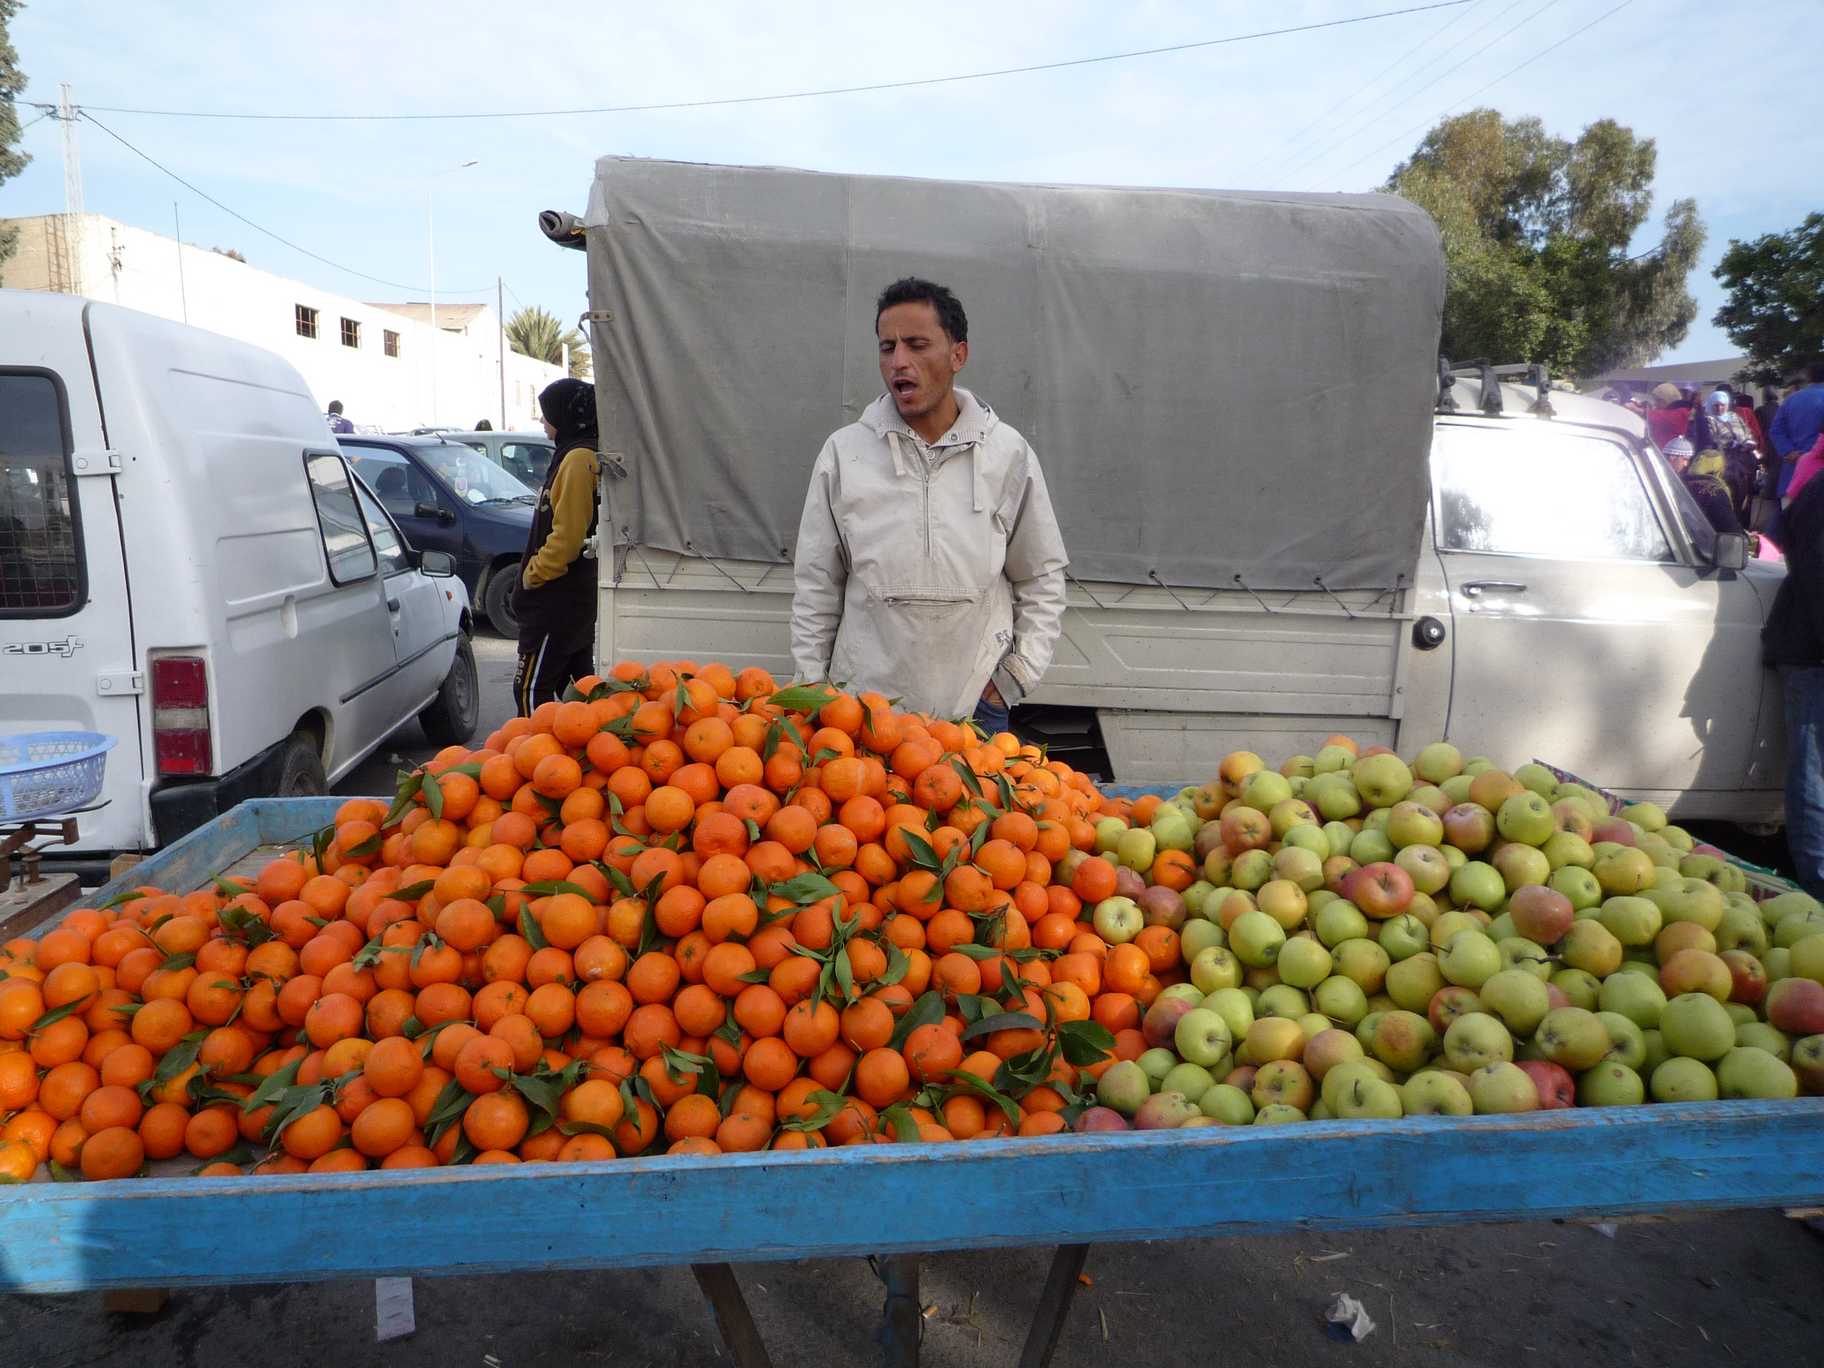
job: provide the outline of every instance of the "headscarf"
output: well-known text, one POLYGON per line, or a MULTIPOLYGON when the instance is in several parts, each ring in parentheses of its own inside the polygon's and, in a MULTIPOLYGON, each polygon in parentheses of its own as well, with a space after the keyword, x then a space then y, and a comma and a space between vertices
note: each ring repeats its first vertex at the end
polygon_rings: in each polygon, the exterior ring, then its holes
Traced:
POLYGON ((556 452, 559 457, 575 447, 582 446, 594 449, 599 443, 597 413, 593 386, 576 378, 564 378, 550 384, 538 395, 542 415, 555 431, 556 452))
POLYGON ((1662 382, 1651 390, 1651 397, 1655 406, 1662 408, 1671 406, 1679 401, 1681 394, 1677 386, 1669 382, 1662 382))
POLYGON ((1728 390, 1718 389, 1711 393, 1706 402, 1707 407, 1712 408, 1720 407, 1726 411, 1732 410, 1732 401, 1728 390))

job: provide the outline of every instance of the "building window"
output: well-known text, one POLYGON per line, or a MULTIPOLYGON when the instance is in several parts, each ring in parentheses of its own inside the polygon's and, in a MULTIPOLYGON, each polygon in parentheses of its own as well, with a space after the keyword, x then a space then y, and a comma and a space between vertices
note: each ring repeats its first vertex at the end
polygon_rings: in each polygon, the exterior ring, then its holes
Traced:
POLYGON ((299 304, 294 306, 294 318, 296 331, 299 336, 314 339, 318 337, 318 310, 299 304))
POLYGON ((383 330, 383 352, 388 357, 397 358, 399 354, 399 344, 400 336, 396 331, 388 330, 383 330))
POLYGON ((360 348, 360 325, 358 321, 343 316, 340 321, 341 341, 345 347, 360 348))

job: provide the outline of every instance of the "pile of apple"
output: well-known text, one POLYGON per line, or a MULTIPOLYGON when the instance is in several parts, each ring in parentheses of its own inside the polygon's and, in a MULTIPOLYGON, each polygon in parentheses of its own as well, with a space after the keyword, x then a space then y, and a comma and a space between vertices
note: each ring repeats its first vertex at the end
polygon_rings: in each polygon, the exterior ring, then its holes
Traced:
POLYGON ((1248 751, 1226 756, 1216 780, 1159 804, 1144 827, 1114 816, 1097 825, 1098 849, 1122 868, 1116 894, 1093 908, 1095 930, 1109 944, 1131 939, 1148 923, 1176 929, 1188 979, 1161 989, 1142 1017, 1145 1052, 1107 1067, 1078 1129, 1099 1130, 1436 1114, 1453 1115, 1824 1093, 1824 906, 1800 892, 1754 901, 1739 870, 1697 844, 1651 803, 1612 814, 1605 798, 1534 763, 1508 773, 1443 742, 1425 747, 1410 764, 1381 747, 1361 752, 1339 737, 1314 756, 1295 756, 1274 772, 1248 751), (1146 880, 1160 849, 1190 851, 1203 877, 1180 892, 1146 880))

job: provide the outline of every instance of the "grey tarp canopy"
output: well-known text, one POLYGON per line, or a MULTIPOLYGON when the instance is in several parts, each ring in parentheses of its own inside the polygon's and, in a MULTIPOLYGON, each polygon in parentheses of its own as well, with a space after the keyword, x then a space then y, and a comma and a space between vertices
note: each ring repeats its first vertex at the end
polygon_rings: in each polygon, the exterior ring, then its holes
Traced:
POLYGON ((615 541, 708 557, 789 562, 809 472, 824 439, 882 392, 872 335, 876 294, 898 276, 923 275, 955 289, 969 315, 971 356, 961 381, 1030 439, 1045 470, 1076 578, 1139 584, 1295 589, 1388 588, 1411 579, 1423 518, 1443 286, 1439 235, 1423 210, 1395 197, 963 183, 613 158, 600 159, 585 219, 595 365, 604 450, 624 456, 630 476, 610 490, 615 541))

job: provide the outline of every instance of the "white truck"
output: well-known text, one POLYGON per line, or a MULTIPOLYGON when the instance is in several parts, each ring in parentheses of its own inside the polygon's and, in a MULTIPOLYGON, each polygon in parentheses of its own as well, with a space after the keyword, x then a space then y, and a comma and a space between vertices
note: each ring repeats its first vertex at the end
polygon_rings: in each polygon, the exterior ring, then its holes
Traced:
POLYGON ((418 718, 435 743, 468 739, 480 716, 468 598, 447 554, 413 552, 373 495, 351 473, 301 376, 277 355, 216 334, 73 296, 0 290, 0 734, 80 729, 116 736, 98 809, 80 815, 80 854, 146 850, 169 842, 247 797, 322 793, 401 725, 418 718))
POLYGON ((895 277, 925 275, 955 289, 971 317, 968 385, 1031 440, 1043 463, 1072 560, 1069 607, 1054 664, 1017 723, 1125 783, 1206 776, 1226 751, 1311 752, 1332 732, 1407 750, 1440 737, 1513 766, 1536 757, 1690 817, 1765 824, 1779 820, 1784 767, 1779 689, 1760 663, 1759 633, 1783 571, 1711 530, 1632 413, 1475 366, 1452 372, 1436 355, 1444 269, 1436 230, 1425 213, 1399 198, 965 184, 602 158, 583 220, 545 214, 546 235, 587 252, 594 354, 605 453, 598 659, 719 658, 790 674, 791 552, 807 477, 822 440, 880 392, 872 339, 875 294, 895 277))

